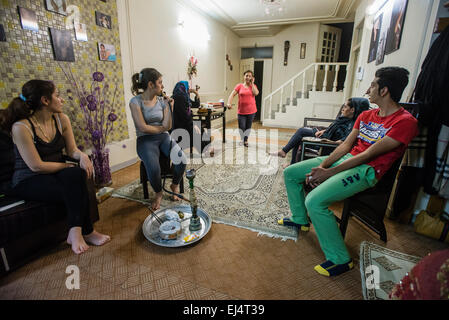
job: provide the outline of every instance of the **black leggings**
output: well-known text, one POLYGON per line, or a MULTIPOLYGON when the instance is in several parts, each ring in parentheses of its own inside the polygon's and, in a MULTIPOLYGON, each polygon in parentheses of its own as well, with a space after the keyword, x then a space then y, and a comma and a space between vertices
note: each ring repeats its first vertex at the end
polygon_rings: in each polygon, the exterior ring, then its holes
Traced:
POLYGON ((240 134, 242 141, 246 142, 247 141, 251 131, 252 124, 256 115, 256 113, 252 114, 244 115, 238 114, 238 123, 240 131, 240 134))
POLYGON ((81 227, 83 236, 92 233, 94 229, 90 217, 88 191, 86 183, 86 172, 82 169, 78 167, 73 167, 64 169, 53 174, 40 174, 26 179, 18 183, 12 190, 12 194, 29 201, 35 201, 53 203, 62 203, 66 206, 68 224, 69 228, 76 227, 81 227))

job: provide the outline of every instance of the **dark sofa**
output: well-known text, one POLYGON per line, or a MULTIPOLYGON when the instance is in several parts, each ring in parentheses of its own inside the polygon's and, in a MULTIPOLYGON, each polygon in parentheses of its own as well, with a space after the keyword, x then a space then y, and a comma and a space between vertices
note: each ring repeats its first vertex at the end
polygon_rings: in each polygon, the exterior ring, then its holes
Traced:
MULTIPOLYGON (((5 211, 0 211, 0 277, 32 260, 44 252, 55 246, 67 238, 68 228, 66 220, 66 211, 64 205, 44 203, 29 201, 5 211)), ((5 195, 0 198, 0 207, 4 204, 14 200, 21 200, 8 195, 13 172, 14 160, 13 143, 10 136, 0 131, 0 194, 5 195)), ((92 181, 88 179, 87 184, 89 190, 90 206, 90 214, 93 223, 99 220, 99 216, 95 193, 95 189, 92 181)))

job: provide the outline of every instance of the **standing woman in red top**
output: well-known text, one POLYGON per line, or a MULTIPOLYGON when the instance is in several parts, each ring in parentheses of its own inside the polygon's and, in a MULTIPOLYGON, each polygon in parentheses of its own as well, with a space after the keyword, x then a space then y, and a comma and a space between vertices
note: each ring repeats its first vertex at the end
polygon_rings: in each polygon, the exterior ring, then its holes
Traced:
POLYGON ((232 101, 235 95, 239 94, 238 113, 238 121, 242 143, 248 148, 248 137, 250 133, 252 124, 253 121, 257 112, 257 108, 255 98, 259 93, 258 87, 254 84, 255 77, 252 71, 249 70, 244 73, 244 83, 241 83, 236 86, 231 94, 228 99, 227 106, 230 109, 232 109, 232 101))

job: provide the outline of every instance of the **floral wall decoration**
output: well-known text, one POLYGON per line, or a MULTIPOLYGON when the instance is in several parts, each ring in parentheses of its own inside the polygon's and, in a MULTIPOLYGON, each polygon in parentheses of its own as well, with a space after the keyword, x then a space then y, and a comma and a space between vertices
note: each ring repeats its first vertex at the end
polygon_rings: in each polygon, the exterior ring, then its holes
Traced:
POLYGON ((189 57, 187 73, 190 81, 195 76, 197 76, 197 68, 198 62, 197 58, 193 55, 191 55, 190 59, 189 57))
POLYGON ((92 145, 91 155, 95 173, 95 181, 96 185, 101 186, 109 185, 111 181, 111 175, 109 163, 109 151, 106 146, 114 129, 114 124, 118 118, 116 112, 117 85, 114 86, 115 89, 111 89, 109 83, 102 72, 96 71, 92 73, 92 78, 88 86, 77 79, 70 69, 66 70, 61 66, 68 81, 72 84, 72 88, 67 90, 69 102, 73 109, 72 116, 81 111, 83 119, 81 131, 83 135, 83 139, 86 145, 92 145))

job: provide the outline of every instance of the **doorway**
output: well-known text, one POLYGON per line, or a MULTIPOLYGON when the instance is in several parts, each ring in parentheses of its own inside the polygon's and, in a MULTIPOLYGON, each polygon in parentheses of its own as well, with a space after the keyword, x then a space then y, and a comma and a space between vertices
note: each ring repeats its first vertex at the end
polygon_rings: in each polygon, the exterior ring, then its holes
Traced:
POLYGON ((257 114, 256 112, 255 120, 260 121, 261 119, 262 98, 263 96, 263 87, 264 65, 264 61, 255 61, 254 64, 254 69, 255 83, 259 91, 259 95, 255 97, 257 109, 257 114))

